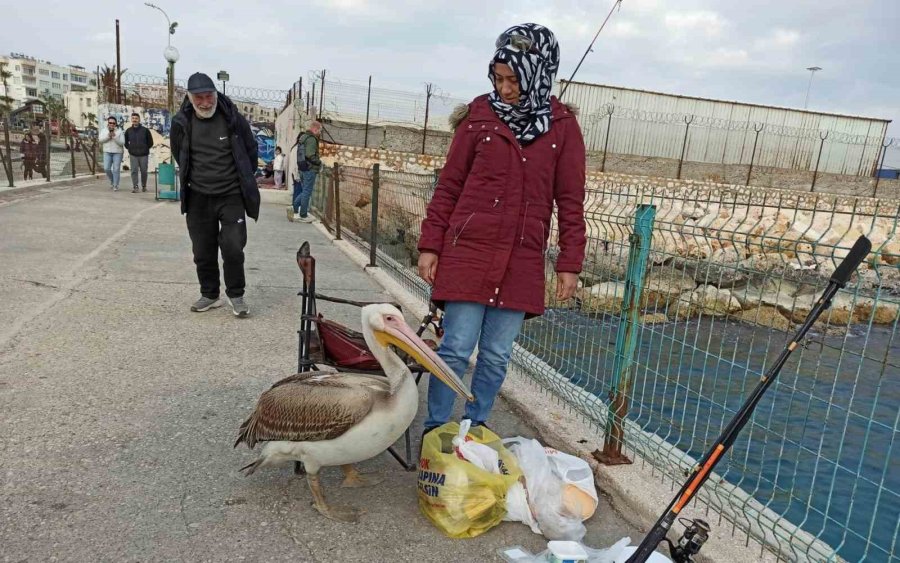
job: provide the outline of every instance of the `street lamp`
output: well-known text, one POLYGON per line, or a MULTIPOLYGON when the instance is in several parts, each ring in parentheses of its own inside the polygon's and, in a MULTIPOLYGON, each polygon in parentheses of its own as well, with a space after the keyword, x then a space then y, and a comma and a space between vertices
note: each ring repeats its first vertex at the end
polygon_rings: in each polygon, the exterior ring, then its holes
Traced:
POLYGON ((811 72, 810 77, 804 105, 804 109, 808 108, 808 104, 811 87, 812 82, 815 72, 822 70, 822 68, 817 66, 812 66, 805 69, 811 72))
POLYGON ((225 94, 225 86, 226 82, 230 79, 229 75, 226 71, 222 70, 220 70, 217 75, 217 79, 221 81, 222 81, 222 93, 225 94))
POLYGON ((163 53, 165 59, 168 63, 167 76, 167 80, 168 86, 167 91, 167 104, 170 114, 174 112, 174 66, 180 56, 178 51, 175 47, 171 46, 171 36, 175 33, 178 23, 172 22, 165 11, 157 5, 145 1, 145 5, 161 12, 167 20, 168 27, 167 40, 167 46, 163 53))

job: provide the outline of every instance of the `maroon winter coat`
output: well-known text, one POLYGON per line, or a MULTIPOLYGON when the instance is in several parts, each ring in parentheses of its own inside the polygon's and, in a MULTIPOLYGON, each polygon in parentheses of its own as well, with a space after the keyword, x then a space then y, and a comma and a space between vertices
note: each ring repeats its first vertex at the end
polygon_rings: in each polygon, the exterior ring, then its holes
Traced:
POLYGON ((470 103, 468 114, 457 126, 444 168, 422 224, 419 251, 436 253, 440 257, 431 298, 439 304, 446 301, 466 301, 526 312, 529 317, 544 313, 544 261, 554 201, 558 209, 560 252, 556 266, 557 272, 580 273, 586 244, 583 206, 585 190, 585 149, 582 134, 572 111, 553 97, 551 101, 553 114, 551 129, 523 148, 508 127, 495 115, 484 94, 470 103))

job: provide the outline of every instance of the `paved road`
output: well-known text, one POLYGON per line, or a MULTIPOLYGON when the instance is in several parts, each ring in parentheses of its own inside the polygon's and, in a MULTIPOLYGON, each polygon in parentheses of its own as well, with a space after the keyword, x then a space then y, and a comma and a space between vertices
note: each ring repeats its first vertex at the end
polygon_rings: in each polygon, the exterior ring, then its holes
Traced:
MULTIPOLYGON (((0 324, 0 536, 3 561, 498 561, 497 548, 519 544, 537 552, 545 547, 544 540, 519 523, 505 523, 477 539, 448 540, 421 516, 416 505, 415 474, 404 472, 386 453, 362 466, 387 477, 380 487, 362 490, 338 490, 339 471, 330 470, 323 479, 333 501, 364 507, 368 512, 358 525, 341 525, 324 519, 312 509, 305 480, 292 475, 291 468, 267 469, 245 479, 236 470, 256 457, 250 450, 231 448, 237 429, 259 396, 274 380, 295 372, 299 275, 293 256, 302 241, 309 240, 319 263, 318 290, 339 296, 364 299, 388 298, 366 273, 359 270, 313 226, 287 223, 280 205, 264 204, 260 223, 250 222, 246 264, 253 317, 239 321, 225 308, 198 315, 187 309, 198 293, 185 225, 174 202, 155 202, 151 194, 112 193, 98 180, 64 188, 34 190, 0 198, 0 276, 5 289, 0 324)), ((586 544, 596 547, 610 544, 625 534, 641 537, 604 503, 590 524, 586 544)), ((503 435, 533 435, 529 427, 500 403, 493 422, 503 435)), ((359 326, 358 309, 323 304, 322 311, 341 322, 359 326)))

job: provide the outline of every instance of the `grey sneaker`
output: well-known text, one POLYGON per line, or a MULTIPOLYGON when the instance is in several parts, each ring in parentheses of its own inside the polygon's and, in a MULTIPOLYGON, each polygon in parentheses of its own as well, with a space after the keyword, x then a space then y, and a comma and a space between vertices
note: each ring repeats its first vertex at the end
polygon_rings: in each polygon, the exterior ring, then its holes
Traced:
POLYGON ((308 216, 300 216, 297 218, 295 218, 295 220, 303 223, 311 223, 315 220, 312 216, 306 215, 308 216))
POLYGON ((139 193, 139 189, 136 187, 134 187, 132 191, 132 193, 139 193))
POLYGON ((295 213, 291 207, 286 208, 287 215, 287 219, 291 222, 293 222, 295 217, 295 213))
POLYGON ((242 318, 249 316, 250 308, 245 302, 243 297, 236 297, 232 298, 229 298, 235 316, 242 318))
POLYGON ((203 296, 195 302, 191 307, 191 311, 196 312, 204 312, 209 310, 215 308, 222 306, 223 302, 219 298, 213 299, 203 296))

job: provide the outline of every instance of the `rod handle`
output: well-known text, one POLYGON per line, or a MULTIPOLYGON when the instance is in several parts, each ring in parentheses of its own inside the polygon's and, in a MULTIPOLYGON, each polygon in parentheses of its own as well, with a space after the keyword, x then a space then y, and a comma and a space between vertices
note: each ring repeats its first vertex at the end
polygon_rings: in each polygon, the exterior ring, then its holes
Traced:
POLYGON ((849 253, 844 259, 831 276, 830 281, 837 284, 841 287, 845 286, 853 273, 865 259, 871 250, 872 244, 870 240, 864 236, 860 236, 854 244, 849 253))

